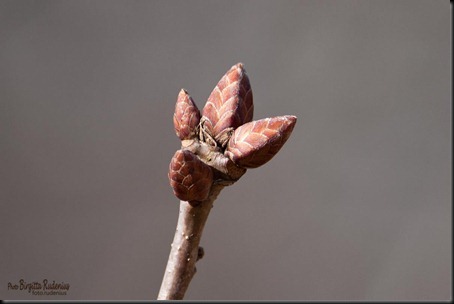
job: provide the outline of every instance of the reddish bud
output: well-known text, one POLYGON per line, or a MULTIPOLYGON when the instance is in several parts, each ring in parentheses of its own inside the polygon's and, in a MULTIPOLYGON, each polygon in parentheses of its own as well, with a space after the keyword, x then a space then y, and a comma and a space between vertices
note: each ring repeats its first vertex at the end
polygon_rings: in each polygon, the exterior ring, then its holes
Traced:
POLYGON ((169 171, 168 175, 170 183, 173 189, 175 196, 184 201, 202 201, 208 198, 208 197, 213 180, 213 176, 212 169, 204 163, 193 153, 187 150, 178 150, 174 155, 169 166, 169 171))
POLYGON ((253 114, 253 100, 252 91, 249 80, 242 63, 239 63, 231 67, 231 68, 220 80, 210 95, 203 110, 203 115, 205 118, 205 125, 210 135, 216 139, 222 136, 222 132, 228 129, 232 130, 252 120, 253 114))
POLYGON ((186 139, 190 139, 196 137, 196 128, 199 123, 200 119, 200 113, 198 109, 193 100, 186 90, 182 89, 178 96, 174 114, 173 119, 176 135, 182 140, 186 139))
POLYGON ((272 118, 263 119, 247 123, 237 128, 232 135, 228 143, 225 153, 234 163, 241 167, 248 168, 256 168, 268 162, 281 148, 289 137, 293 129, 297 119, 295 116, 286 115, 272 118))

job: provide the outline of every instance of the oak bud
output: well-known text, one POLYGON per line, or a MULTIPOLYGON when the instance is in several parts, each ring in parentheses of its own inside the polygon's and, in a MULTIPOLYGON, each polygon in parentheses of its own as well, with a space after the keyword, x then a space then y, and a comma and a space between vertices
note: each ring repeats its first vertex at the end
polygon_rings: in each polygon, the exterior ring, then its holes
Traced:
POLYGON ((225 153, 234 163, 241 167, 248 168, 256 168, 268 162, 281 148, 289 137, 297 120, 296 116, 287 115, 263 119, 247 123, 237 128, 232 135, 228 143, 225 153))
POLYGON ((196 132, 196 128, 199 123, 200 119, 200 112, 195 104, 193 100, 186 90, 181 89, 178 96, 174 114, 173 119, 174 126, 176 134, 181 140, 189 139, 193 138, 197 136, 196 132))
POLYGON ((222 145, 227 142, 230 135, 224 135, 227 131, 231 132, 238 127, 243 124, 251 121, 253 116, 253 97, 250 82, 242 63, 238 63, 230 68, 220 80, 210 95, 203 110, 203 117, 207 131, 216 141, 222 145))
POLYGON ((174 192, 175 196, 184 201, 202 201, 207 199, 213 182, 213 173, 211 168, 203 162, 193 153, 187 150, 177 150, 170 163, 168 177, 174 192))

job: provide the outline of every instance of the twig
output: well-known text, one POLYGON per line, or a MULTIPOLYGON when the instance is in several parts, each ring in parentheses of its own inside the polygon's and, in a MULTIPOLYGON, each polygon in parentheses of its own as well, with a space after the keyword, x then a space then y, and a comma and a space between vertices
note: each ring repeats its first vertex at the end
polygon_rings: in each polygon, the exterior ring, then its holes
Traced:
POLYGON ((196 271, 195 262, 203 255, 202 250, 199 246, 205 224, 216 197, 224 186, 218 185, 213 187, 212 192, 208 199, 195 206, 186 201, 180 201, 180 208, 177 226, 164 276, 158 296, 158 300, 182 300, 190 282, 196 271))

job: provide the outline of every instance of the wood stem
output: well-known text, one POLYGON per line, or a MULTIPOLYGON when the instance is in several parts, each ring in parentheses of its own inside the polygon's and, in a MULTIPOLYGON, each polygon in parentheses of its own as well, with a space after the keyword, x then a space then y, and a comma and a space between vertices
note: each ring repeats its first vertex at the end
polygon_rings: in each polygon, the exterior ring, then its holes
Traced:
POLYGON ((205 200, 196 204, 192 202, 180 201, 180 208, 177 226, 166 268, 160 290, 158 296, 157 300, 182 300, 187 289, 196 271, 195 262, 202 256, 199 252, 199 245, 205 224, 214 202, 220 192, 225 187, 222 185, 214 184, 211 189, 209 197, 205 200))

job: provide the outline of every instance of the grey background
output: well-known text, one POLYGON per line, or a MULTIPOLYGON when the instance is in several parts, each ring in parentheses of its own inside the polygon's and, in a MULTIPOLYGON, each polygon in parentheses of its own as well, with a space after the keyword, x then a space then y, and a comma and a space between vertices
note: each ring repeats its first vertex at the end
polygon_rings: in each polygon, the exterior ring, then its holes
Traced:
POLYGON ((300 118, 290 139, 274 159, 261 168, 251 170, 234 186, 223 190, 212 211, 201 243, 206 252, 185 299, 244 300, 443 300, 451 299, 451 140, 450 5, 448 1, 12 1, 0 1, 0 184, 1 222, 0 299, 155 299, 158 293, 178 215, 178 205, 167 180, 168 164, 179 143, 173 129, 172 116, 177 94, 184 86, 201 109, 220 77, 236 62, 244 62, 254 93, 255 119, 292 113, 300 118), (7 289, 8 282, 17 283, 21 278, 29 282, 47 280, 70 283, 68 296, 41 297, 7 289))

